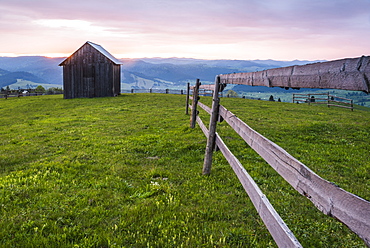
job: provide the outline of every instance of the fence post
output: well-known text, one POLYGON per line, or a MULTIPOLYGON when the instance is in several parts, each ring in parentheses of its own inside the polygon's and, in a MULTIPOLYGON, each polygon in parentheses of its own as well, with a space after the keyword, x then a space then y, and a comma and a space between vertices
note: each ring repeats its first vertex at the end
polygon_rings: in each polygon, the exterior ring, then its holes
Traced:
POLYGON ((187 89, 186 104, 186 115, 188 115, 189 105, 189 96, 190 92, 189 94, 190 90, 190 84, 188 81, 187 85, 187 89))
POLYGON ((150 93, 152 93, 152 88, 150 88, 150 93))
POLYGON ((134 89, 131 89, 131 93, 134 93, 134 89))
POLYGON ((166 89, 166 94, 170 93, 169 92, 169 89, 166 89))
POLYGON ((193 93, 192 108, 191 121, 190 126, 191 128, 195 128, 196 119, 197 115, 197 105, 199 98, 199 87, 201 84, 199 78, 198 80, 197 78, 195 87, 193 89, 193 93))
POLYGON ((219 92, 220 80, 220 76, 217 76, 215 82, 215 86, 213 95, 212 110, 209 127, 209 132, 208 136, 206 149, 204 163, 203 168, 203 172, 202 170, 203 175, 207 175, 210 174, 211 170, 213 151, 215 147, 216 135, 216 129, 219 112, 219 92))

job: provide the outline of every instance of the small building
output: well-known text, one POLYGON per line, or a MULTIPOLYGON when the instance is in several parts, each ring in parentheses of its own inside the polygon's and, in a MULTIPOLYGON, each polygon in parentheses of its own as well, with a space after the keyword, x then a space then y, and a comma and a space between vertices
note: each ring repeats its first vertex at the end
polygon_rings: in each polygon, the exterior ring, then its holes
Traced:
POLYGON ((103 97, 116 96, 120 94, 120 88, 121 72, 120 68, 121 62, 113 56, 100 45, 91 42, 87 42, 70 56, 61 62, 58 66, 63 66, 63 79, 64 97, 65 99, 89 97, 89 98, 96 97, 103 97))

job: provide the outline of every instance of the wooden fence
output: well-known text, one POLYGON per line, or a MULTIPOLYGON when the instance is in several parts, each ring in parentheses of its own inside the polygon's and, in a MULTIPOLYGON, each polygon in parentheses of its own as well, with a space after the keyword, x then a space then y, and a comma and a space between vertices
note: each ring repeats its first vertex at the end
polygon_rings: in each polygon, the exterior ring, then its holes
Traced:
POLYGON ((197 122, 204 133, 207 137, 207 143, 203 168, 203 174, 209 174, 211 170, 212 156, 215 146, 219 148, 231 166, 246 191, 264 223, 275 241, 279 247, 302 247, 301 245, 278 214, 265 196, 237 158, 233 155, 216 131, 217 122, 221 116, 243 139, 249 146, 253 149, 295 189, 301 194, 306 197, 323 213, 336 219, 348 226, 351 230, 364 240, 365 244, 370 247, 370 202, 346 191, 319 176, 280 147, 263 136, 254 130, 228 110, 219 104, 219 92, 224 86, 220 83, 221 79, 218 75, 213 86, 214 94, 211 108, 199 102, 198 91, 201 86, 199 79, 193 89, 193 97, 188 96, 192 101, 192 112, 190 122, 191 127, 195 127, 195 122, 197 122), (208 130, 197 114, 197 105, 211 115, 208 130))
POLYGON ((329 94, 331 93, 316 93, 308 94, 294 93, 293 96, 293 103, 305 103, 312 104, 310 103, 317 104, 327 104, 328 107, 332 106, 346 108, 351 109, 353 112, 353 101, 354 100, 345 98, 332 95, 329 94))
POLYGON ((121 93, 154 93, 171 94, 186 94, 187 92, 186 90, 180 89, 182 90, 170 89, 155 89, 149 88, 151 89, 137 89, 121 90, 121 93))
POLYGON ((45 93, 39 93, 35 92, 31 93, 27 92, 28 93, 14 92, 9 93, 3 92, 1 93, 0 94, 0 98, 4 98, 7 99, 9 97, 16 97, 31 96, 35 96, 42 95, 45 93))

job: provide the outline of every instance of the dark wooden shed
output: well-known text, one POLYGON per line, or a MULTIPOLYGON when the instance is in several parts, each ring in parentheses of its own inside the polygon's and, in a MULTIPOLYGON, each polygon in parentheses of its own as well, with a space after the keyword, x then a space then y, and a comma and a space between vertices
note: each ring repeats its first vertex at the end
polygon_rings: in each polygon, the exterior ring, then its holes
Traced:
POLYGON ((121 62, 115 58, 107 51, 99 45, 91 42, 87 42, 70 56, 60 63, 59 66, 63 66, 63 79, 64 97, 65 99, 89 97, 102 97, 115 96, 120 94, 120 83, 121 73, 120 68, 121 62))

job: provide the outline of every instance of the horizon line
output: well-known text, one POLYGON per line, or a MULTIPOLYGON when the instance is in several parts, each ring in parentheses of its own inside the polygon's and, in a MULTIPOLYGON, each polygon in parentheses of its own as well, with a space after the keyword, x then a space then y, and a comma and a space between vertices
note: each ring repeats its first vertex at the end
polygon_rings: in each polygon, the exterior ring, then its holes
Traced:
MULTIPOLYGON (((313 60, 307 59, 297 59, 299 58, 291 59, 284 59, 264 58, 252 59, 230 58, 206 58, 184 57, 178 57, 174 56, 164 57, 158 56, 132 57, 114 56, 115 58, 120 59, 134 59, 132 60, 139 59, 176 59, 199 60, 206 60, 210 61, 215 60, 220 60, 243 61, 264 61, 266 60, 287 62, 294 61, 329 61, 326 59, 317 59, 313 60)), ((72 55, 72 54, 67 55, 64 53, 41 54, 25 54, 5 53, 0 53, 0 57, 6 58, 29 57, 42 57, 54 59, 57 58, 66 58, 72 55)), ((340 59, 342 58, 338 58, 336 59, 332 59, 335 60, 340 59)), ((360 57, 362 56, 357 56, 360 57)))

